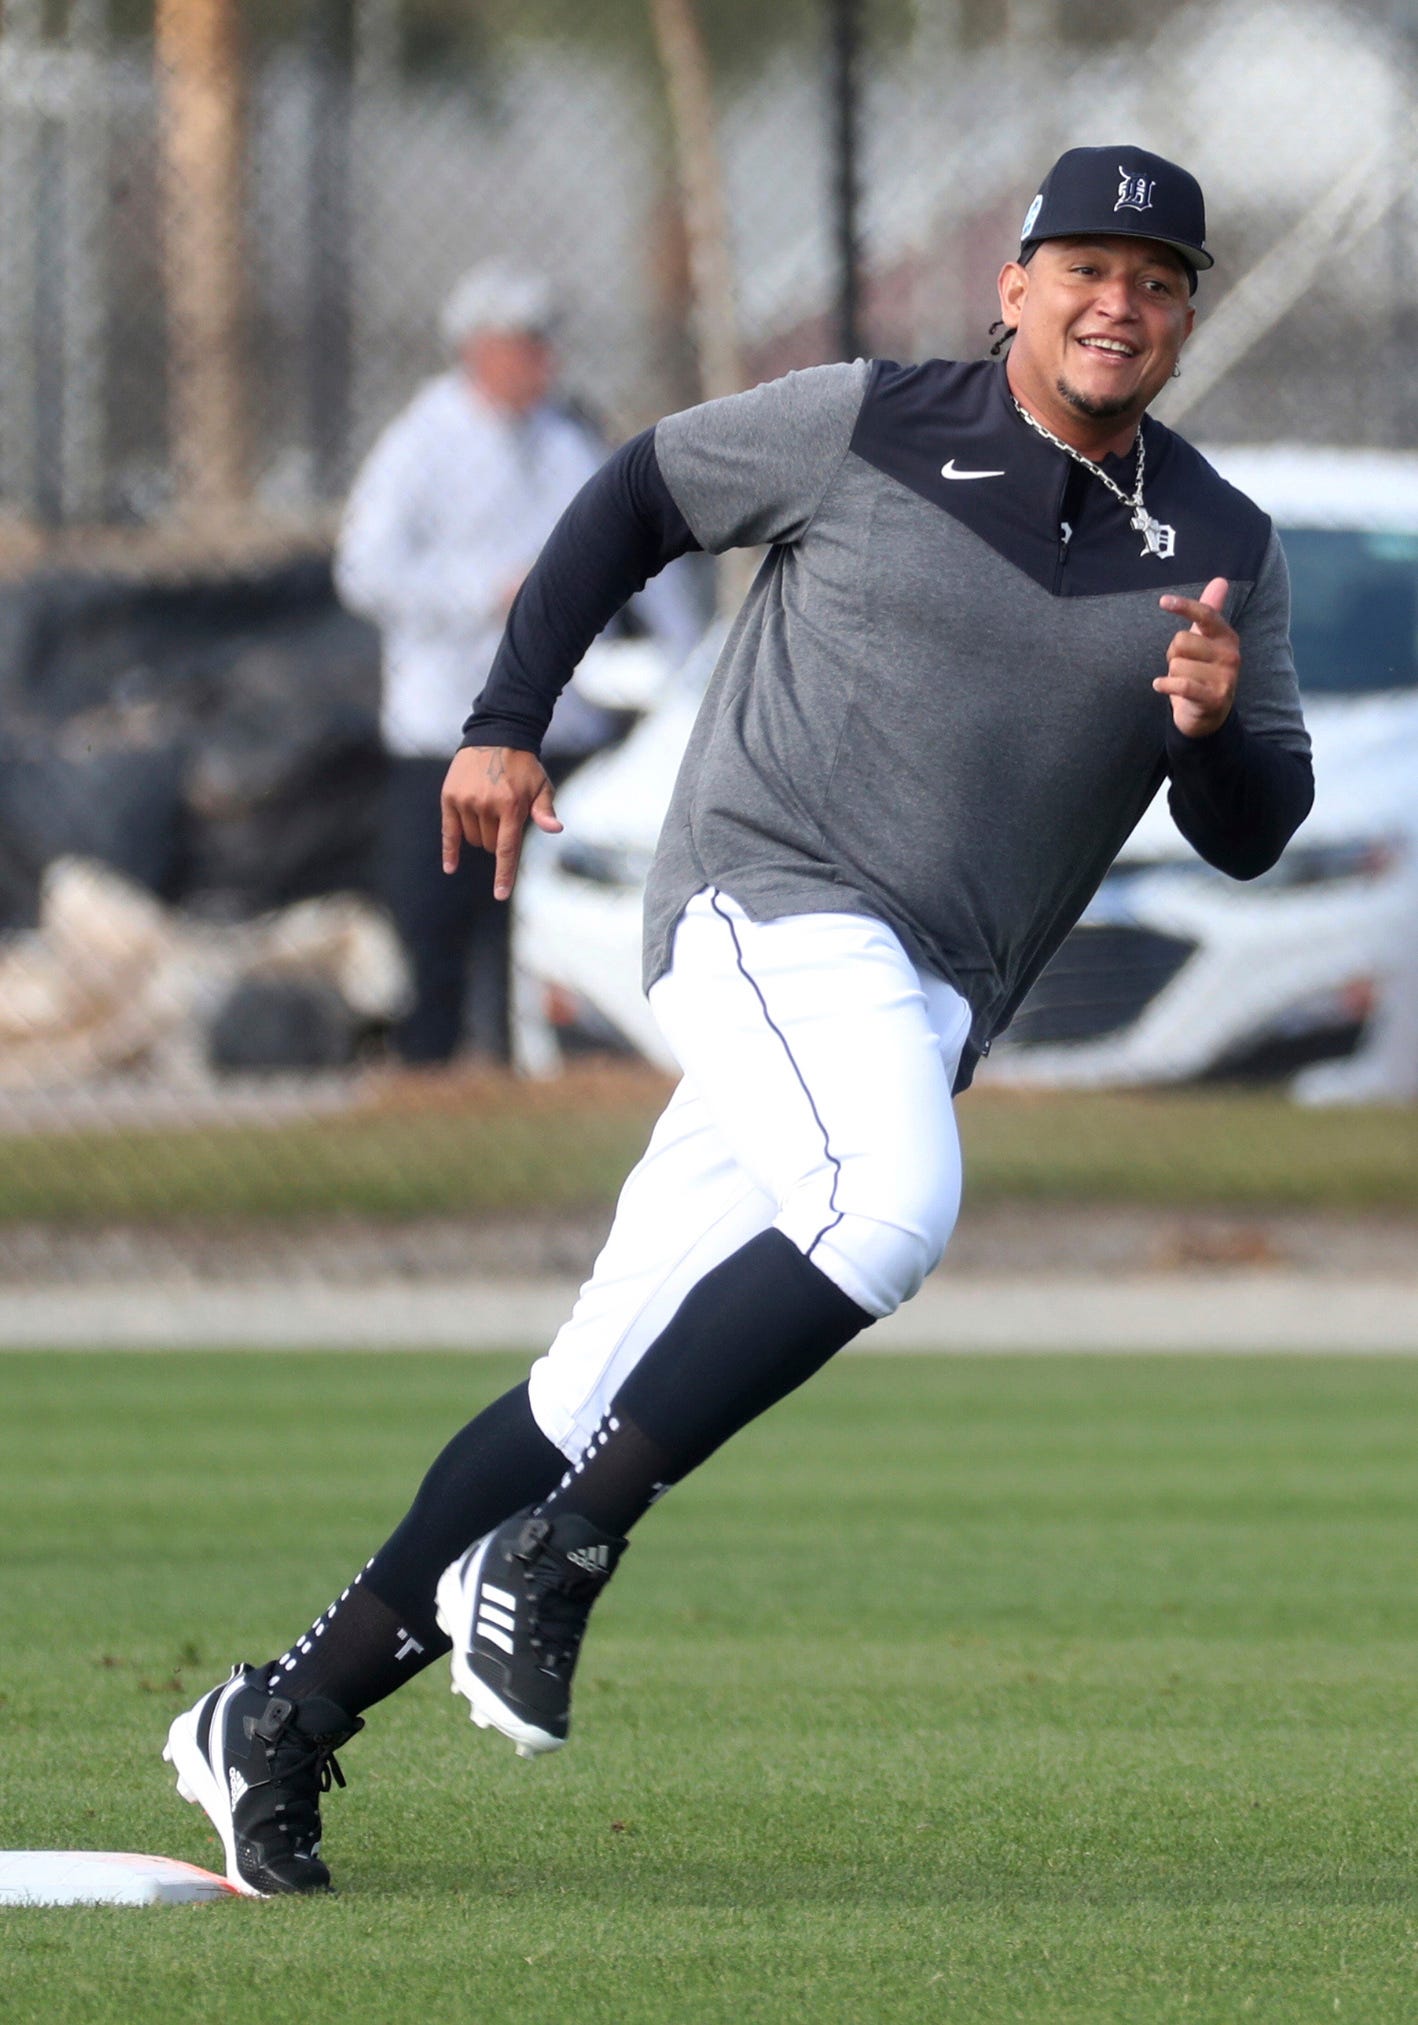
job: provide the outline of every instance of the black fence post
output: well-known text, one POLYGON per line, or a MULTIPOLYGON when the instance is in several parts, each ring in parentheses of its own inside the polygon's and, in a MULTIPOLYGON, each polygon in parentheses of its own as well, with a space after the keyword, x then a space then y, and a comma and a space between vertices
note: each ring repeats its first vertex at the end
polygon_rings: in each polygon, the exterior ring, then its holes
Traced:
POLYGON ((832 122, 832 175, 833 231, 837 277, 835 316, 838 356, 849 361, 862 351, 860 258, 858 224, 858 131, 860 107, 861 0, 826 0, 829 33, 832 122))
POLYGON ((350 173, 353 47, 352 0, 309 0, 306 28, 311 87, 310 179, 307 197, 307 252, 306 393, 308 442, 314 493, 319 500, 339 497, 347 483, 351 417, 352 307, 350 173))
POLYGON ((1395 110, 1395 195, 1389 211, 1388 236, 1392 264, 1391 331, 1392 372, 1390 424, 1393 442, 1406 450, 1418 449, 1418 203, 1410 175, 1404 175, 1404 141, 1418 115, 1418 21, 1414 17, 1411 0, 1393 0, 1392 19, 1398 103, 1395 110))
POLYGON ((39 121, 34 221, 36 252, 33 315, 34 399, 33 434, 34 462, 31 477, 31 498, 35 520, 49 528, 63 523, 62 470, 63 413, 70 390, 65 384, 62 338, 65 298, 63 211, 66 173, 63 126, 51 117, 39 121))

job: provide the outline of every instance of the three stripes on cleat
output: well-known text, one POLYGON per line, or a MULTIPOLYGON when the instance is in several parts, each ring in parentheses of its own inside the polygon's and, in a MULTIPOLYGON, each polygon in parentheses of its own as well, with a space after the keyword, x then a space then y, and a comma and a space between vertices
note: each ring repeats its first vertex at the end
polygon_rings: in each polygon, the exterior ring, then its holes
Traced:
MULTIPOLYGON (((537 1747, 509 1736, 514 1745, 514 1752, 517 1757, 530 1760, 545 1754, 547 1749, 557 1745, 537 1747)), ((470 1703, 469 1711, 471 1723, 483 1730, 500 1728, 469 1697, 470 1703)), ((453 1641, 456 1649, 459 1635, 452 1629, 440 1603, 435 1612, 435 1619, 440 1630, 453 1641)), ((491 1596, 498 1606, 507 1608, 510 1613, 516 1599, 506 1592, 490 1589, 491 1596)), ((493 1641, 511 1651, 511 1641, 498 1625, 493 1625, 493 1641)), ((455 1677, 448 1684, 453 1696, 469 1695, 469 1689, 455 1677)), ((489 1637, 488 1621, 485 1617, 479 1619, 479 1629, 489 1637)), ((483 1594, 488 1594, 489 1584, 483 1594)), ((508 1735, 504 1729, 499 1734, 508 1735)))

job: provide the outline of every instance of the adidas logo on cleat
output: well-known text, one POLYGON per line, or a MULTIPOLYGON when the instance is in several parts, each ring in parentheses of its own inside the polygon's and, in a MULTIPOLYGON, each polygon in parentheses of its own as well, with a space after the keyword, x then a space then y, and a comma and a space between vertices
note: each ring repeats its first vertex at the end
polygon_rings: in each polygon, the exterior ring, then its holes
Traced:
POLYGON ((228 1766, 228 1780, 230 1792, 230 1801, 233 1809, 248 1790, 248 1780, 234 1767, 228 1766))
POLYGON ((605 1545, 598 1544, 582 1548, 572 1549, 567 1553, 566 1558, 570 1563, 592 1574, 603 1574, 609 1572, 610 1562, 609 1548, 605 1545))

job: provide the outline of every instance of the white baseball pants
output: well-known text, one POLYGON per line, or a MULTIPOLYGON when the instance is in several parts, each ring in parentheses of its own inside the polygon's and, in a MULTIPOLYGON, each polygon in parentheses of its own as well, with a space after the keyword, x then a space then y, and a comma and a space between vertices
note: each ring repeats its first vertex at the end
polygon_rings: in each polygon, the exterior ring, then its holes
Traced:
POLYGON ((917 969, 886 925, 855 914, 813 914, 754 924, 731 898, 712 887, 694 897, 677 928, 670 971, 652 988, 649 1003, 685 1073, 620 1195, 612 1230, 570 1317, 530 1375, 529 1398, 540 1428, 573 1462, 579 1460, 626 1379, 702 1275, 772 1225, 873 1318, 884 1316, 914 1294, 942 1254, 958 1214, 962 1171, 950 1090, 970 1025, 969 1006, 949 984, 917 969))

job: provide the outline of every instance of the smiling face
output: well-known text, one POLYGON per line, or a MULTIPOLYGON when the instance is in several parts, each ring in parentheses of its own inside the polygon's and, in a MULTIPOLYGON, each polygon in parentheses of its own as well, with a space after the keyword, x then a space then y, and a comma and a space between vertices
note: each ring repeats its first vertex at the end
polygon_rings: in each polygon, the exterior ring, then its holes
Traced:
POLYGON ((1159 242, 1127 237, 1048 240, 1039 244, 1027 266, 1012 260, 1000 273, 1001 316, 1016 332, 1006 363, 1010 387, 1017 399, 1054 433, 1091 457, 1127 451, 1142 414, 1170 377, 1194 321, 1187 272, 1179 256, 1159 242))

